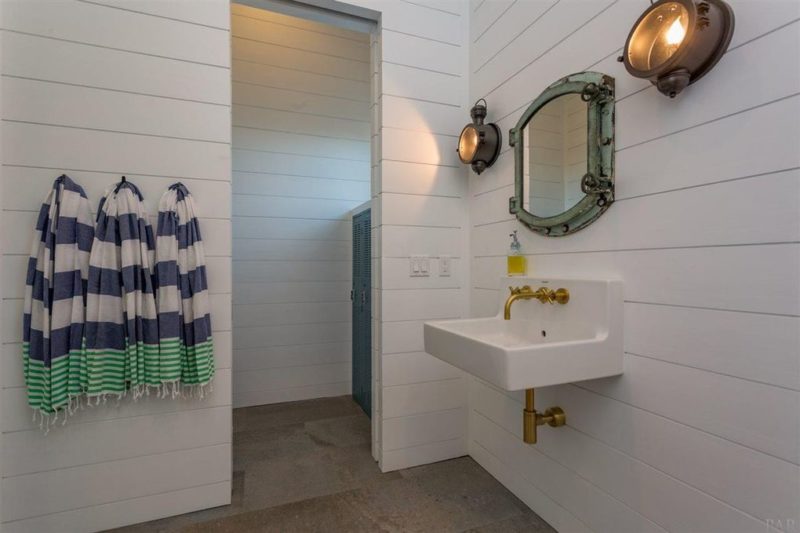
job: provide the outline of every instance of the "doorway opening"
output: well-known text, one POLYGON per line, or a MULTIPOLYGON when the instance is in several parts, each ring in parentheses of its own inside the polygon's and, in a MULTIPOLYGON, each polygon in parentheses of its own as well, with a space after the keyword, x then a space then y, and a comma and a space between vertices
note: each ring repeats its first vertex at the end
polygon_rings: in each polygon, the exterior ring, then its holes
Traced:
POLYGON ((267 509, 346 489, 381 475, 373 456, 372 402, 372 245, 371 211, 374 132, 378 131, 373 105, 372 21, 305 4, 272 0, 248 0, 231 4, 233 312, 233 510, 267 509), (350 472, 355 464, 357 474, 345 484, 336 472, 350 472))

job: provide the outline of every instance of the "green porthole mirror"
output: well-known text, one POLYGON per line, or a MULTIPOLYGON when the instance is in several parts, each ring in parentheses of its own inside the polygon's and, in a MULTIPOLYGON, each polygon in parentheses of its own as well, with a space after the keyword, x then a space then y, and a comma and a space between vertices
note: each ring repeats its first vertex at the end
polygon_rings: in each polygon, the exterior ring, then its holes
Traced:
POLYGON ((614 202, 614 79, 599 72, 582 72, 565 77, 551 85, 533 101, 510 132, 509 144, 514 148, 515 168, 515 194, 510 199, 510 212, 532 230, 546 236, 563 236, 579 230, 596 220, 614 202))

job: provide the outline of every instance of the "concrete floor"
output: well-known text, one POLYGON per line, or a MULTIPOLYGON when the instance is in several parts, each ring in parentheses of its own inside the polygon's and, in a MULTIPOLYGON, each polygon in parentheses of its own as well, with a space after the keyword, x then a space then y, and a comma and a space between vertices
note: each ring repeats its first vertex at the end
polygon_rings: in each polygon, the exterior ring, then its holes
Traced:
POLYGON ((384 474, 380 472, 370 453, 370 421, 349 396, 238 409, 234 410, 233 454, 234 458, 232 505, 116 529, 116 533, 192 532, 446 532, 551 532, 555 531, 470 458, 466 457, 384 474))

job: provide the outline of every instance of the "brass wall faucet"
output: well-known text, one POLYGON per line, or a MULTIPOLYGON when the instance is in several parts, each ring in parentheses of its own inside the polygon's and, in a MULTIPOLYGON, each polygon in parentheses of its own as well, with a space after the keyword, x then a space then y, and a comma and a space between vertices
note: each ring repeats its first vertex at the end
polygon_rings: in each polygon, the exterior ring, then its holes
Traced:
POLYGON ((560 288, 555 290, 545 287, 540 287, 534 292, 530 286, 526 285, 522 287, 509 287, 510 294, 506 301, 504 311, 504 320, 510 320, 511 316, 511 306, 516 300, 525 299, 536 299, 543 303, 553 303, 566 304, 570 297, 568 289, 560 288))
MULTIPOLYGON (((523 439, 526 444, 537 444, 537 426, 547 424, 553 427, 559 427, 566 424, 566 416, 563 410, 557 406, 550 407, 543 414, 536 411, 534 403, 534 388, 526 389, 526 403, 523 412, 523 439)), ((555 303, 566 304, 570 298, 569 291, 563 287, 555 290, 545 287, 540 287, 534 292, 530 286, 526 285, 522 287, 509 287, 510 294, 506 301, 504 311, 504 320, 511 320, 511 306, 516 300, 525 299, 537 299, 543 304, 547 303, 551 304, 555 303)))

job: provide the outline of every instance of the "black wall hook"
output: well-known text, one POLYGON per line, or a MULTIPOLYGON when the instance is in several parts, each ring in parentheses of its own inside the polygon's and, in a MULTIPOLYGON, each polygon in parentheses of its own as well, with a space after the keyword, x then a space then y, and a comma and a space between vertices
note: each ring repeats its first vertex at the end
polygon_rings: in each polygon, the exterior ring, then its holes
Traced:
POLYGON ((127 183, 126 176, 122 175, 121 180, 114 190, 115 194, 118 193, 125 183, 127 183))

